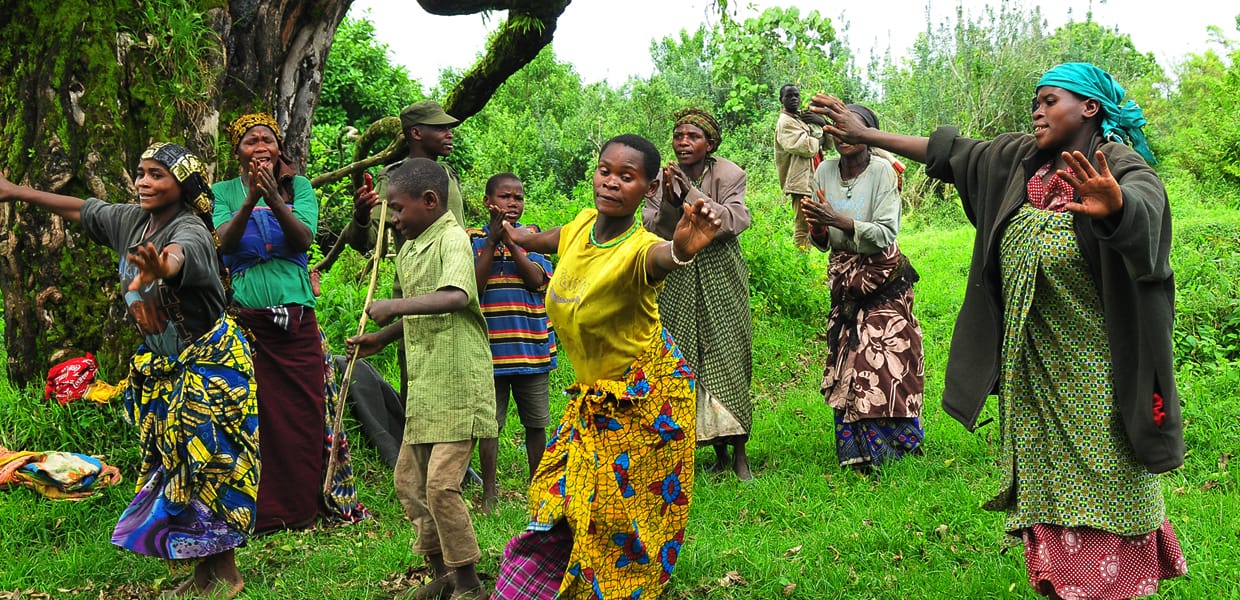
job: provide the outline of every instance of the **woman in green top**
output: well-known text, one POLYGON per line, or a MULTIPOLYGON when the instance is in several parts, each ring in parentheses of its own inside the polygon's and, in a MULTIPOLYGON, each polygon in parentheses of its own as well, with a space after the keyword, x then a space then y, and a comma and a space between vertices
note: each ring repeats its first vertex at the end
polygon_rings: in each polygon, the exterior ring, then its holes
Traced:
MULTIPOLYGON (((312 525, 320 511, 320 491, 325 468, 325 424, 329 423, 327 412, 336 392, 329 357, 314 313, 315 299, 309 279, 307 251, 317 228, 318 204, 309 180, 295 173, 291 162, 283 156, 279 126, 269 114, 250 114, 237 118, 227 130, 241 168, 241 176, 214 184, 215 203, 213 211, 221 254, 232 281, 233 301, 239 323, 248 330, 253 343, 264 468, 260 483, 256 532, 312 525)), ((338 467, 332 493, 322 501, 332 519, 351 521, 365 517, 365 510, 357 504, 346 452, 341 454, 344 468, 338 467)))

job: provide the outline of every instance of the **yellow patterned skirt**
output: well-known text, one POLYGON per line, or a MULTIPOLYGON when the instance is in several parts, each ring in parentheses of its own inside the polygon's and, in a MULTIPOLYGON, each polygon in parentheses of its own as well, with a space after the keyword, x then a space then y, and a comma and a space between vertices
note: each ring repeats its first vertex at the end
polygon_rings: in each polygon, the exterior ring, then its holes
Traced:
POLYGON ((572 532, 572 550, 558 590, 560 598, 657 598, 669 579, 683 544, 693 483, 696 405, 694 375, 666 331, 630 366, 621 380, 601 380, 588 387, 578 384, 567 390, 573 395, 555 431, 530 486, 531 531, 547 531, 564 519, 572 532))

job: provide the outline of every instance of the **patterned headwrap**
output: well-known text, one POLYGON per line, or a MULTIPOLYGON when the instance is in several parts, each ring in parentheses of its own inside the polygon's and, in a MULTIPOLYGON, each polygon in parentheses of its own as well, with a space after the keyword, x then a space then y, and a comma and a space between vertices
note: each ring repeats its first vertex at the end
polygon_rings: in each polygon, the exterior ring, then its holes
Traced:
POLYGON ((717 147, 721 141, 721 128, 717 120, 709 113, 704 110, 695 108, 691 108, 675 113, 675 123, 673 128, 677 127, 683 124, 690 124, 699 127, 704 133, 708 140, 713 141, 717 147))
POLYGON ((238 116, 228 127, 227 132, 231 146, 236 148, 247 131, 256 126, 266 126, 274 133, 277 143, 283 148, 282 133, 274 117, 266 113, 254 113, 238 116))
POLYGON ((1090 63, 1062 63, 1048 71, 1038 82, 1036 87, 1049 86, 1058 87, 1097 101, 1102 105, 1103 117, 1101 126, 1103 137, 1108 140, 1128 144, 1151 164, 1157 163, 1141 128, 1147 123, 1141 108, 1131 99, 1124 102, 1125 90, 1110 74, 1090 63))
POLYGON ((142 159, 152 159, 164 165, 178 182, 181 188, 183 202, 191 207, 195 213, 209 221, 212 213, 213 195, 207 177, 205 168, 199 158, 184 147, 178 144, 157 142, 148 147, 141 156, 142 159))

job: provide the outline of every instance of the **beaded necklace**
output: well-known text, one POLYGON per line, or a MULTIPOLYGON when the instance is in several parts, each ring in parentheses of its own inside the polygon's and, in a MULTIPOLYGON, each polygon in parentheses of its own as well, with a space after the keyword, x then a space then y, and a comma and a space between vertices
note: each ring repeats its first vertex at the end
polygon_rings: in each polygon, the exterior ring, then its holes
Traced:
POLYGON ((601 243, 596 239, 593 225, 589 231, 589 239, 591 244, 598 248, 610 248, 618 245, 623 242, 636 232, 640 224, 635 220, 632 226, 623 234, 605 243, 601 243))

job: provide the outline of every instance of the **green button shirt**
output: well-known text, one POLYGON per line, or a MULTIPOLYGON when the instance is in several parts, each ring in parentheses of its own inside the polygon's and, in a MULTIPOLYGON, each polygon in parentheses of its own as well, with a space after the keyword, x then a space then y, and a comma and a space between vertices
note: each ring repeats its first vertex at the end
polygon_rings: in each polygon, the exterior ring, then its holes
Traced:
POLYGON ((397 276, 405 298, 415 297, 446 288, 458 288, 468 293, 469 303, 466 308, 449 313, 426 315, 409 315, 402 318, 408 378, 406 405, 406 421, 403 436, 404 444, 424 444, 497 437, 492 359, 485 320, 479 306, 472 251, 468 236, 450 213, 446 213, 416 238, 405 242, 397 256, 397 276))

